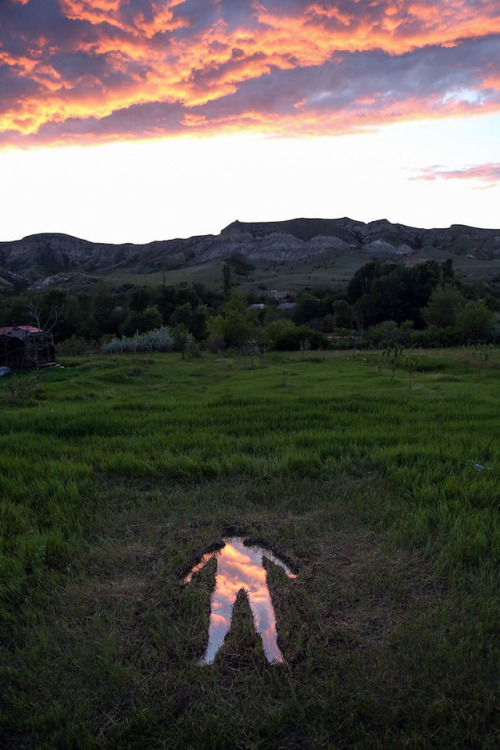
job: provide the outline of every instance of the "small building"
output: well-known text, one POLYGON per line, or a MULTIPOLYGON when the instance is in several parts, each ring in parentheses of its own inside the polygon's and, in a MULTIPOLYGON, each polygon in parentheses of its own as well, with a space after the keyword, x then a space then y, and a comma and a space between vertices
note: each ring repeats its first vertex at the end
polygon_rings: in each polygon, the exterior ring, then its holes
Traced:
POLYGON ((294 298, 295 296, 294 292, 290 290, 274 290, 269 291, 269 297, 273 298, 278 301, 286 301, 294 298))
POLYGON ((52 334, 34 326, 24 325, 19 326, 11 325, 9 326, 0 326, 0 366, 8 367, 13 370, 44 367, 56 364, 56 347, 52 334))

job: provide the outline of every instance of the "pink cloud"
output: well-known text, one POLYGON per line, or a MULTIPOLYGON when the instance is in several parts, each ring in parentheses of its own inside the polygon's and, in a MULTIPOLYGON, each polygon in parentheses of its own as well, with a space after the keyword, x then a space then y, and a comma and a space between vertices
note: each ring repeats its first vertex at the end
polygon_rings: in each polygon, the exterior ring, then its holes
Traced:
POLYGON ((448 179, 475 180, 483 182, 488 186, 492 186, 500 182, 500 163, 486 163, 478 165, 474 165, 456 169, 448 169, 438 165, 425 168, 417 175, 409 179, 416 180, 432 181, 440 179, 448 179))
POLYGON ((4 0, 0 34, 0 144, 80 142, 226 130, 255 130, 277 133, 343 133, 397 121, 500 111, 500 11, 496 0, 396 0, 178 0, 4 0))

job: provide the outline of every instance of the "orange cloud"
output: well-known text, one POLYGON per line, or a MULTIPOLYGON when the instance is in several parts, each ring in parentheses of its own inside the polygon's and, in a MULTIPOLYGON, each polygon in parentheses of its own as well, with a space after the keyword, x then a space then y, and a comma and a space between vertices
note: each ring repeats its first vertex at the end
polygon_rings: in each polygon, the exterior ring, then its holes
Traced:
POLYGON ((343 132, 382 124, 390 120, 441 117, 499 111, 500 62, 495 34, 500 34, 500 13, 494 0, 444 0, 438 4, 421 0, 345 0, 337 2, 277 1, 229 3, 219 0, 136 0, 133 4, 122 0, 47 0, 47 12, 38 18, 36 6, 8 0, 0 38, 0 86, 6 93, 0 102, 0 143, 27 142, 62 142, 115 137, 144 137, 181 132, 244 129, 272 132, 343 132), (180 109, 177 117, 147 119, 147 113, 160 113, 162 105, 175 105, 180 109), (380 79, 388 83, 384 90, 374 84, 369 65, 375 59, 380 79), (433 79, 441 80, 439 91, 433 79))

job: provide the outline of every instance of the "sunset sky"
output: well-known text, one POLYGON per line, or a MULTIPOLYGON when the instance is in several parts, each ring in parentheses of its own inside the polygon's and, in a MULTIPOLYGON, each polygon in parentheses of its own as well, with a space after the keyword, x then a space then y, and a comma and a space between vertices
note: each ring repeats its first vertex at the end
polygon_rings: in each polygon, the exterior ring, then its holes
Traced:
POLYGON ((39 231, 64 232, 95 241, 139 242, 220 231, 229 222, 275 220, 305 216, 331 218, 345 216, 366 221, 383 218, 424 228, 458 223, 500 228, 500 5, 498 0, 223 0, 0 0, 0 241, 16 239, 39 231))

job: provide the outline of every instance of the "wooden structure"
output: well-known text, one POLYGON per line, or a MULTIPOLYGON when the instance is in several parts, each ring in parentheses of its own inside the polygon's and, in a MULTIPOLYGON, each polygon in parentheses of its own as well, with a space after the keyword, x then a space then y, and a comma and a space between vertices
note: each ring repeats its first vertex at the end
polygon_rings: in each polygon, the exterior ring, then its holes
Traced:
POLYGON ((24 325, 19 326, 12 325, 8 326, 0 326, 0 366, 6 366, 14 370, 45 367, 56 363, 56 348, 52 334, 34 326, 24 325))

